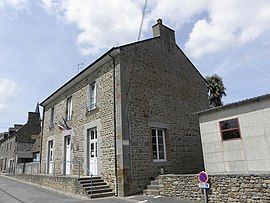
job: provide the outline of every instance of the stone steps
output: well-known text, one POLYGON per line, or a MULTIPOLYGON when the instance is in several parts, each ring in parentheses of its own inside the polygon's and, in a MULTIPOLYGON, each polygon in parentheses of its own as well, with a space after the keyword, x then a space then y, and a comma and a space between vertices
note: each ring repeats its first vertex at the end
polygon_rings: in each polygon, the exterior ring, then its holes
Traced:
MULTIPOLYGON (((104 182, 94 182, 93 181, 92 186, 97 186, 108 185, 104 182)), ((90 187, 91 186, 91 182, 89 183, 82 183, 80 184, 84 186, 82 187, 90 187)))
POLYGON ((155 180, 156 181, 151 181, 151 185, 148 185, 146 190, 143 191, 143 194, 148 195, 155 196, 160 195, 159 186, 159 182, 155 180))
POLYGON ((91 197, 92 199, 96 198, 100 198, 113 196, 116 194, 113 192, 103 192, 105 193, 92 194, 91 197))
POLYGON ((92 177, 92 179, 91 181, 91 177, 82 177, 84 178, 79 178, 78 180, 90 198, 99 198, 113 196, 116 194, 113 191, 101 177, 92 177))

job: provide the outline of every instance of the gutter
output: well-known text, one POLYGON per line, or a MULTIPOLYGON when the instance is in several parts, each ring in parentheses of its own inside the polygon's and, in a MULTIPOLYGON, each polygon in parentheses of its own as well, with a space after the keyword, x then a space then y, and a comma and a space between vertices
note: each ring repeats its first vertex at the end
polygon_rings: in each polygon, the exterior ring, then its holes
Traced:
POLYGON ((115 196, 118 196, 118 176, 117 171, 118 173, 117 168, 117 147, 116 138, 117 140, 116 131, 116 97, 115 92, 116 94, 115 85, 116 87, 115 80, 115 59, 111 54, 111 52, 109 52, 108 55, 112 58, 113 62, 113 96, 114 108, 113 106, 114 110, 114 144, 115 160, 115 196))

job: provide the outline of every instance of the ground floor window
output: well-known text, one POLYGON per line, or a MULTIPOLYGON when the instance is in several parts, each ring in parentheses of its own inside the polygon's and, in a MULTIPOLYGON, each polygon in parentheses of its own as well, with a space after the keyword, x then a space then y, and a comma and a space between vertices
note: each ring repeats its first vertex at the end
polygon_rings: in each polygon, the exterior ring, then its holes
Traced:
POLYGON ((40 160, 40 153, 38 152, 39 153, 34 153, 33 158, 34 163, 35 162, 39 162, 40 160))
POLYGON ((166 161, 166 148, 165 135, 165 131, 166 130, 162 129, 153 128, 152 131, 152 149, 153 161, 166 161))
POLYGON ((240 139, 241 137, 239 123, 238 118, 235 118, 233 119, 221 121, 219 122, 221 135, 222 139, 222 141, 230 140, 235 139, 240 139))

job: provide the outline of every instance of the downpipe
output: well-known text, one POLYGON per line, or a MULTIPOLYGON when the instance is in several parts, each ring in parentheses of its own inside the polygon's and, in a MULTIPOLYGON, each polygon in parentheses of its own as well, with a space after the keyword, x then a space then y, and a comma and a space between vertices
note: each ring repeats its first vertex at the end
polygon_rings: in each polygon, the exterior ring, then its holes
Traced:
POLYGON ((113 98, 114 108, 113 106, 114 114, 114 144, 115 160, 115 196, 118 196, 118 182, 117 165, 117 147, 116 138, 117 140, 116 133, 116 97, 115 92, 116 94, 115 85, 116 87, 115 80, 115 58, 110 54, 112 53, 107 54, 112 58, 113 62, 113 98))

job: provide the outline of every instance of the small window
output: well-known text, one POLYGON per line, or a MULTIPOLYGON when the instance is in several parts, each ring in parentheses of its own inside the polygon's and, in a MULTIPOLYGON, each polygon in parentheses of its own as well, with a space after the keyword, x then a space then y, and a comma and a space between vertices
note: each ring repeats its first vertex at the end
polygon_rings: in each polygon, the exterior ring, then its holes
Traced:
POLYGON ((223 141, 235 139, 239 139, 241 138, 240 131, 239 122, 237 118, 233 119, 232 119, 219 122, 220 127, 221 135, 223 141))
POLYGON ((33 162, 39 162, 40 160, 40 153, 34 153, 33 162))
POLYGON ((50 121, 50 128, 53 128, 54 126, 54 107, 51 108, 50 121))
POLYGON ((152 129, 152 145, 153 161, 166 161, 166 154, 165 137, 165 130, 163 129, 152 129))
POLYGON ((70 120, 72 117, 72 96, 71 96, 67 98, 66 107, 66 120, 70 120))
POLYGON ((91 110, 95 108, 96 108, 96 82, 94 82, 90 84, 89 87, 89 109, 91 110))

